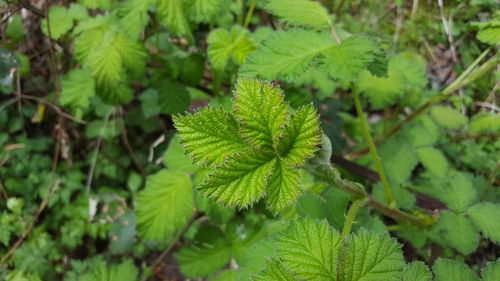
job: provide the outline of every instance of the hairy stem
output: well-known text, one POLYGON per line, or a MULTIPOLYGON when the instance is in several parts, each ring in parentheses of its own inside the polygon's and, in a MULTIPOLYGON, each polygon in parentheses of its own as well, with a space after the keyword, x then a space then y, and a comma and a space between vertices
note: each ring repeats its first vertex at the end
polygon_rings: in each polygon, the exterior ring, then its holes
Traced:
POLYGON ((367 203, 367 198, 361 198, 363 199, 358 199, 354 201, 350 207, 345 220, 342 232, 342 235, 341 233, 343 239, 347 237, 349 235, 357 213, 360 207, 367 203))
MULTIPOLYGON (((499 58, 498 54, 492 57, 476 70, 472 72, 484 57, 489 53, 490 49, 487 49, 452 83, 443 90, 440 93, 420 107, 411 114, 407 116, 404 120, 400 122, 387 133, 375 141, 375 144, 379 144, 396 134, 400 130, 401 130, 404 124, 409 122, 424 112, 434 104, 447 98, 451 94, 457 90, 473 82, 487 73, 499 64, 499 58)), ((369 152, 370 151, 369 147, 366 147, 349 155, 348 159, 355 159, 369 152)))
POLYGON ((362 131, 365 139, 368 144, 369 150, 375 164, 376 169, 381 181, 383 185, 384 192, 387 200, 390 206, 395 206, 395 203, 393 195, 387 179, 385 173, 380 157, 377 152, 376 147, 370 133, 369 127, 360 102, 359 94, 356 90, 354 83, 351 83, 351 89, 355 106, 361 126, 362 131))
POLYGON ((416 216, 401 210, 395 209, 388 206, 374 198, 370 195, 366 193, 362 185, 343 178, 341 177, 339 172, 329 164, 320 164, 309 167, 309 171, 320 179, 335 187, 336 187, 358 198, 366 198, 368 205, 379 212, 401 223, 411 224, 423 227, 429 226, 435 222, 434 218, 430 216, 416 216))

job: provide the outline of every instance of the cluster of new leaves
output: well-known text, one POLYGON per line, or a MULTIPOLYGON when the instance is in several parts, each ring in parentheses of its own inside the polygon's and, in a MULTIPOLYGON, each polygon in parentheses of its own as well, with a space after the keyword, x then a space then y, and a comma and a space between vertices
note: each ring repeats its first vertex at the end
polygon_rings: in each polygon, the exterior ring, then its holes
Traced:
MULTIPOLYGON (((328 225, 326 221, 318 221, 305 219, 294 222, 278 239, 278 255, 268 262, 266 270, 254 278, 255 281, 293 281, 297 280, 366 281, 386 280, 391 281, 432 281, 432 275, 425 264, 416 262, 405 265, 400 245, 393 239, 383 234, 372 233, 362 230, 358 233, 343 237, 335 230, 328 225)), ((438 259, 433 268, 435 281, 461 280, 466 281, 479 281, 478 276, 465 264, 455 261, 443 259, 438 259)), ((500 261, 486 265, 482 272, 482 281, 492 281, 500 278, 500 261)))
POLYGON ((249 206, 265 195, 268 209, 275 213, 284 209, 297 198, 300 193, 298 170, 316 151, 321 138, 317 114, 314 108, 310 105, 297 109, 292 115, 287 103, 283 101, 283 94, 280 89, 262 81, 241 77, 237 83, 232 114, 221 109, 205 108, 193 114, 175 117, 174 122, 186 151, 197 164, 209 167, 213 170, 198 188, 204 194, 226 204, 243 208, 249 206))

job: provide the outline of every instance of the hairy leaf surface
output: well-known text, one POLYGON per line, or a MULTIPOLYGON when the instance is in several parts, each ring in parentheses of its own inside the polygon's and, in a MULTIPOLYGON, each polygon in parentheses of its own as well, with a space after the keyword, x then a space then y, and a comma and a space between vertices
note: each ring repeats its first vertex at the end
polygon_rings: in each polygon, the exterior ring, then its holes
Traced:
POLYGON ((305 26, 315 28, 328 28, 330 23, 327 10, 320 4, 318 2, 306 0, 269 0, 266 6, 267 10, 276 15, 282 20, 292 25, 305 26))

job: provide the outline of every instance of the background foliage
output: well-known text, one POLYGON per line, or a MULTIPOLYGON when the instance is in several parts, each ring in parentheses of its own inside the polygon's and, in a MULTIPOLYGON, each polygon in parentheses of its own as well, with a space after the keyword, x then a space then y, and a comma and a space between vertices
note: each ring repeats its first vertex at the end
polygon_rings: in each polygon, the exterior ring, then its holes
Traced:
POLYGON ((500 149, 499 80, 500 4, 494 0, 447 1, 371 0, 74 0, 48 1, 0 0, 0 280, 219 280, 465 280, 500 281, 500 196, 499 189, 500 149))

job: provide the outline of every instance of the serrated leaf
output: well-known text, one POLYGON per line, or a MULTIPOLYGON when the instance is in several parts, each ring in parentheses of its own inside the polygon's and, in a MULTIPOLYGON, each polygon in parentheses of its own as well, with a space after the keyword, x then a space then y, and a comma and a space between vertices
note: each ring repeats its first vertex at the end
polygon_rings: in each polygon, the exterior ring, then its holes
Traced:
POLYGON ((497 243, 500 243, 500 220, 499 222, 500 214, 500 205, 491 203, 478 203, 469 208, 466 213, 483 234, 486 237, 497 243))
POLYGON ((223 267, 229 262, 231 255, 231 247, 223 240, 219 240, 212 244, 192 245, 182 247, 177 256, 177 258, 181 271, 185 276, 190 278, 205 277, 215 272, 223 267))
POLYGON ((152 1, 142 0, 129 0, 123 5, 119 6, 118 12, 120 16, 120 23, 123 29, 128 35, 132 39, 136 40, 139 39, 141 34, 149 21, 148 9, 152 1))
POLYGON ((433 267, 433 272, 435 277, 433 281, 480 281, 478 277, 467 265, 462 262, 457 261, 453 260, 439 258, 435 263, 433 267))
POLYGON ((230 114, 219 109, 205 108, 191 115, 181 116, 175 116, 173 119, 182 143, 186 149, 186 152, 193 157, 195 163, 202 165, 217 165, 232 156, 250 147, 238 133, 239 126, 235 118, 230 114))
POLYGON ((110 265, 104 262, 93 263, 93 265, 90 269, 89 272, 79 277, 79 280, 84 281, 133 281, 137 279, 138 272, 136 267, 130 259, 127 259, 126 261, 120 264, 116 264, 110 265))
POLYGON ((344 255, 343 260, 343 264, 339 268, 340 280, 347 281, 373 281, 377 280, 392 281, 399 281, 401 277, 401 272, 405 263, 399 244, 392 238, 384 235, 380 235, 362 231, 357 234, 351 236, 343 250, 344 255))
POLYGON ((301 192, 298 180, 298 173, 296 169, 290 166, 284 160, 277 160, 269 177, 266 192, 266 205, 269 210, 275 214, 284 209, 297 199, 301 192))
POLYGON ((191 33, 190 28, 184 13, 183 0, 156 0, 156 4, 159 15, 162 23, 171 30, 171 32, 177 35, 185 35, 191 38, 191 33))
POLYGON ((331 228, 326 221, 319 222, 308 219, 304 219, 292 224, 286 232, 282 235, 278 241, 278 251, 285 265, 301 279, 316 280, 335 280, 338 258, 341 248, 341 239, 340 234, 331 228))
POLYGON ((494 262, 488 262, 481 272, 482 281, 493 281, 500 280, 500 260, 498 260, 494 262))
POLYGON ((235 96, 233 102, 234 114, 241 125, 240 132, 250 142, 260 147, 269 148, 276 148, 281 137, 284 132, 285 121, 288 114, 288 106, 284 101, 284 95, 280 89, 269 84, 256 80, 241 77, 237 82, 235 96))
POLYGON ((286 31, 278 31, 263 41, 254 53, 250 55, 240 71, 245 75, 256 76, 266 79, 275 79, 282 78, 288 81, 293 81, 304 73, 310 66, 315 58, 320 54, 335 44, 329 33, 320 33, 308 30, 300 29, 291 29, 286 31))
POLYGON ((252 150, 246 150, 239 154, 232 156, 232 158, 219 167, 208 176, 198 188, 203 193, 219 202, 222 202, 228 205, 238 206, 240 208, 244 208, 252 204, 263 196, 268 180, 276 161, 272 153, 252 150))
POLYGON ((241 27, 235 26, 229 31, 222 28, 216 29, 211 32, 210 33, 207 39, 208 47, 207 53, 212 66, 217 70, 224 70, 230 60, 231 60, 238 64, 242 64, 245 60, 248 54, 252 53, 255 49, 253 43, 249 40, 247 31, 241 27))
POLYGON ((445 239, 449 244, 450 246, 454 248, 459 252, 465 255, 472 253, 477 248, 479 241, 480 237, 474 226, 470 220, 463 216, 449 211, 442 211, 439 220, 436 226, 440 231, 445 239))
POLYGON ((416 151, 418 157, 423 166, 436 176, 443 177, 447 174, 448 168, 448 162, 446 158, 443 153, 439 150, 435 148, 431 147, 424 147, 422 148, 418 148, 416 151))
POLYGON ((291 273, 286 270, 279 262, 275 260, 270 260, 266 265, 266 270, 262 273, 259 275, 254 277, 252 280, 257 281, 298 281, 291 274, 291 273))
POLYGON ((47 22, 47 19, 43 19, 41 23, 41 28, 45 35, 49 36, 48 28, 50 24, 50 32, 53 39, 58 39, 67 32, 73 27, 73 19, 70 15, 65 7, 61 6, 52 6, 49 10, 49 17, 50 22, 47 22))
POLYGON ((284 162, 293 166, 301 166, 318 151, 318 147, 321 141, 322 134, 319 125, 318 115, 315 109, 310 104, 297 110, 288 121, 285 127, 285 132, 280 143, 279 152, 284 162))
POLYGON ((430 113, 433 119, 440 125, 446 128, 451 129, 459 129, 464 127, 467 123, 467 117, 460 113, 456 110, 450 107, 440 106, 435 106, 431 109, 430 113))
POLYGON ((69 8, 68 11, 69 15, 75 20, 82 20, 87 18, 88 17, 88 13, 87 9, 83 6, 79 4, 75 3, 72 3, 69 8))
POLYGON ((320 68, 328 73, 334 78, 342 80, 348 80, 353 81, 357 79, 359 74, 360 73, 367 68, 374 58, 374 53, 377 49, 373 42, 368 39, 369 38, 358 36, 350 36, 339 45, 335 45, 329 48, 322 53, 323 55, 320 59, 320 68))
POLYGON ((402 281, 431 281, 432 279, 432 275, 429 270, 427 266, 422 262, 421 261, 417 261, 406 265, 403 271, 403 274, 402 281))
POLYGON ((90 71, 87 69, 74 69, 62 78, 61 85, 62 90, 61 92, 60 101, 63 106, 86 108, 89 106, 89 101, 95 94, 95 83, 90 71))
POLYGON ((138 232, 144 238, 150 240, 165 239, 173 232, 182 227, 192 215, 194 206, 193 199, 193 193, 191 179, 181 172, 163 170, 148 177, 145 188, 139 195, 136 210, 137 214, 138 232))
POLYGON ((401 138, 396 137, 388 140, 381 145, 379 149, 379 154, 383 161, 383 165, 389 179, 398 184, 402 183, 410 177, 413 170, 418 163, 418 159, 416 154, 406 140, 401 138))
POLYGON ((480 113, 473 117, 469 127, 469 132, 473 134, 484 133, 500 133, 500 115, 493 113, 480 113))
POLYGON ((448 180, 445 185, 441 187, 443 189, 438 194, 440 200, 446 204, 449 208, 457 212, 462 212, 466 210, 476 200, 477 192, 472 184, 465 174, 458 172, 452 172, 448 174, 447 179, 448 180))
POLYGON ((160 108, 161 113, 166 114, 177 114, 183 112, 188 109, 191 102, 191 98, 188 91, 177 82, 173 81, 169 79, 161 79, 153 83, 152 87, 158 91, 158 104, 160 108))
POLYGON ((330 24, 329 16, 327 11, 320 3, 307 0, 268 0, 266 7, 267 10, 276 15, 282 20, 292 25, 316 28, 328 28, 330 24))
POLYGON ((195 22, 200 23, 207 23, 214 19, 215 16, 219 13, 221 9, 222 1, 218 0, 187 0, 187 14, 189 18, 195 22))

